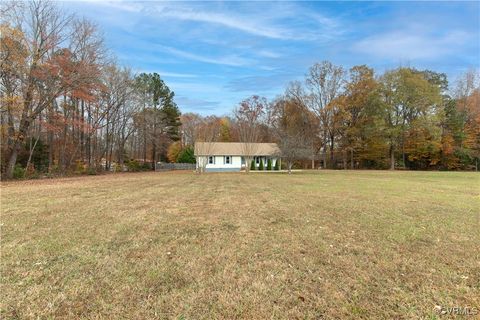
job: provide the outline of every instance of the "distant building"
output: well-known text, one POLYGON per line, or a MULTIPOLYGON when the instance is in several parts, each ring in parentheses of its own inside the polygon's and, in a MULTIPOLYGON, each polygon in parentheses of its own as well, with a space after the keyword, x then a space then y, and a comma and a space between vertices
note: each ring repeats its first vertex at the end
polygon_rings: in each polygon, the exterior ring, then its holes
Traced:
POLYGON ((280 161, 280 151, 276 143, 248 143, 226 142, 195 142, 194 154, 196 159, 196 170, 203 169, 207 172, 229 172, 240 171, 247 166, 250 168, 252 159, 258 169, 261 160, 266 168, 269 158, 272 163, 272 167, 275 165, 276 161, 280 161))

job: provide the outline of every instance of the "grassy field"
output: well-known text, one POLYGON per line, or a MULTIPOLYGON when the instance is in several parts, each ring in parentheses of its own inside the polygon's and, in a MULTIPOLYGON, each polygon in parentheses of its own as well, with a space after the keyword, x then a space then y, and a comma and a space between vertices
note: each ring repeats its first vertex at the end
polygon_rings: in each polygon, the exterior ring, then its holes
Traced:
POLYGON ((475 173, 433 172, 322 171, 287 174, 196 174, 183 172, 124 174, 51 180, 2 183, 1 189, 2 211, 1 302, 2 318, 79 318, 140 319, 148 318, 205 319, 280 319, 390 319, 437 318, 435 307, 466 306, 480 308, 480 237, 479 198, 480 175, 475 173))

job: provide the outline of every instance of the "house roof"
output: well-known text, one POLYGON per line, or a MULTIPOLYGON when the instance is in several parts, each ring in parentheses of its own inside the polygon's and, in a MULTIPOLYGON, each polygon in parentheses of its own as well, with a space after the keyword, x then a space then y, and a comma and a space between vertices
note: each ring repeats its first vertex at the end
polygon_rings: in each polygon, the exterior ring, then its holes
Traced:
POLYGON ((195 142, 194 154, 197 156, 221 156, 228 155, 235 156, 243 156, 247 155, 252 156, 270 156, 279 155, 280 151, 276 143, 249 143, 227 142, 195 142))

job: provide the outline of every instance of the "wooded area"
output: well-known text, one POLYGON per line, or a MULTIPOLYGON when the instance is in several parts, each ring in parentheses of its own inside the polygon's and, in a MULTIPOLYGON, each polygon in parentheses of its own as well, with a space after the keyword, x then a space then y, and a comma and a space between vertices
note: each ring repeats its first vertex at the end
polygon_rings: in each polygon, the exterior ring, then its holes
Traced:
POLYGON ((1 51, 2 108, 1 113, 2 137, 2 175, 10 179, 16 169, 18 175, 45 172, 65 173, 69 171, 86 172, 100 170, 110 170, 113 162, 121 166, 127 158, 142 159, 144 163, 160 159, 166 152, 166 146, 179 138, 179 111, 173 99, 174 94, 156 73, 134 75, 128 67, 119 66, 105 47, 99 28, 90 21, 65 14, 50 2, 31 2, 2 4, 1 51))
POLYGON ((314 167, 341 168, 390 168, 464 170, 477 169, 480 155, 480 90, 477 76, 473 70, 468 72, 450 87, 446 74, 403 67, 377 75, 367 65, 355 66, 348 70, 326 61, 312 65, 304 80, 290 83, 284 94, 271 101, 255 95, 240 103, 229 117, 203 116, 193 113, 181 114, 174 100, 174 93, 157 73, 136 75, 128 66, 120 66, 105 46, 100 29, 90 21, 66 14, 49 1, 2 3, 1 42, 1 170, 3 178, 34 176, 38 174, 94 173, 100 170, 123 170, 124 164, 131 170, 150 169, 156 161, 194 162, 192 145, 197 141, 207 141, 277 142, 287 163, 291 166, 296 161, 313 161, 314 167))
POLYGON ((196 114, 186 114, 182 116, 182 126, 186 144, 195 140, 208 141, 230 141, 251 142, 277 142, 288 168, 296 162, 312 163, 313 167, 355 169, 365 168, 390 169, 400 168, 415 169, 472 170, 478 168, 480 144, 480 91, 476 74, 472 71, 465 73, 454 86, 450 88, 446 75, 432 71, 401 67, 376 76, 374 70, 365 65, 355 66, 347 71, 325 60, 311 67, 303 82, 291 82, 283 95, 269 102, 265 98, 254 96, 242 101, 234 111, 232 117, 202 117, 196 114), (202 123, 210 123, 208 131, 202 123), (202 128, 201 132, 196 133, 195 128, 202 128))

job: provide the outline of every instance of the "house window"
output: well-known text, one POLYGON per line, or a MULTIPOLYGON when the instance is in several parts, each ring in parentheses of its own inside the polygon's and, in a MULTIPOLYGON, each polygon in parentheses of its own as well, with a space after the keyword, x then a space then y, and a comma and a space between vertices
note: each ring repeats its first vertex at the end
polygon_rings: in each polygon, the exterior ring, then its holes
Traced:
POLYGON ((214 164, 214 157, 213 156, 209 156, 208 159, 208 164, 214 164))
POLYGON ((256 164, 259 164, 260 162, 260 157, 256 157, 256 164))
POLYGON ((224 164, 231 164, 231 159, 232 161, 231 156, 225 156, 224 159, 224 164))

